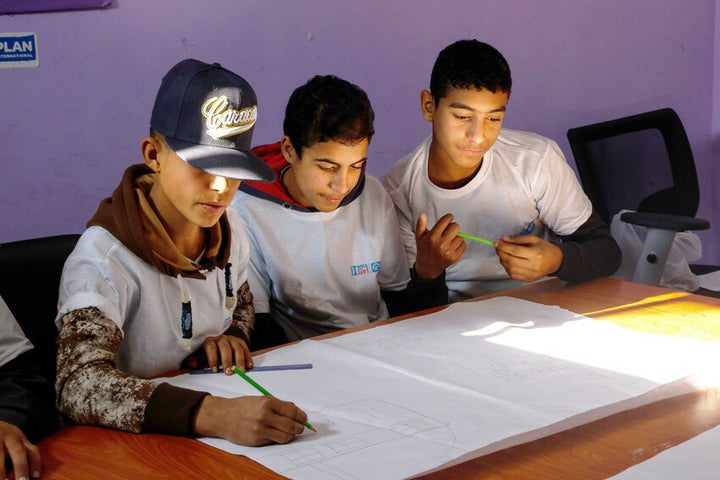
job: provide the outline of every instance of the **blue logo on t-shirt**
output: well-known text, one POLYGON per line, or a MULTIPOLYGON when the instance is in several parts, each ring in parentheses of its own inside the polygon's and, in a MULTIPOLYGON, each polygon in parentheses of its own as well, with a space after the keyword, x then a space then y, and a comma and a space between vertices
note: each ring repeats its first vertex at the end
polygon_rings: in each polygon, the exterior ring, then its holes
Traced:
POLYGON ((360 264, 351 266, 351 275, 354 276, 364 275, 378 272, 380 268, 381 262, 377 261, 378 262, 372 262, 368 264, 360 264))

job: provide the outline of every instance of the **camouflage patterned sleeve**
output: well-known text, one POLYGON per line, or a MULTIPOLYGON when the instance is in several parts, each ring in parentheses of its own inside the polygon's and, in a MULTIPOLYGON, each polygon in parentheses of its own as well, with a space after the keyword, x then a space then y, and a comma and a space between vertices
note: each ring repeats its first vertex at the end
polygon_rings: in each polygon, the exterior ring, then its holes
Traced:
POLYGON ((60 411, 76 422, 104 426, 137 433, 141 432, 148 400, 158 385, 154 381, 141 379, 125 373, 115 368, 115 358, 122 342, 122 333, 116 324, 94 306, 73 311, 63 317, 58 341, 56 390, 58 407, 60 411))
POLYGON ((253 296, 250 290, 247 280, 237 291, 237 302, 233 314, 233 320, 232 325, 226 333, 232 335, 242 338, 249 346, 251 336, 255 323, 255 312, 253 302, 253 296))

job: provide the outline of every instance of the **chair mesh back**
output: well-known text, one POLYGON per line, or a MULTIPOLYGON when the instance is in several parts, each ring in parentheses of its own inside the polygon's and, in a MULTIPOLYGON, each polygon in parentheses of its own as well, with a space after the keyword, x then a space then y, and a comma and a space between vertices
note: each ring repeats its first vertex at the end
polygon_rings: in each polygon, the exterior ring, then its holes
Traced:
POLYGON ((567 134, 583 188, 601 217, 607 222, 621 209, 689 216, 695 216, 699 203, 699 190, 693 155, 682 123, 674 110, 667 108, 569 129, 567 134))
POLYGON ((623 209, 637 210, 643 199, 656 192, 673 186, 672 172, 665 144, 661 134, 657 129, 649 129, 592 141, 587 144, 589 168, 595 173, 594 178, 597 184, 599 199, 606 210, 609 219, 623 209))

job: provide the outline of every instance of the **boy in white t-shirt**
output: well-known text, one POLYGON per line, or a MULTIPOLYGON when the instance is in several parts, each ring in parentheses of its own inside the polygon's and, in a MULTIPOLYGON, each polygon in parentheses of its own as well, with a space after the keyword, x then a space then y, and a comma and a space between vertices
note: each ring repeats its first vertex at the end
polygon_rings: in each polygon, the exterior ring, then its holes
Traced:
MULTIPOLYGON (((329 75, 314 77, 293 92, 287 104, 283 128, 285 133, 280 142, 255 148, 255 152, 275 171, 277 180, 273 183, 244 182, 232 203, 242 218, 251 243, 251 266, 248 283, 254 294, 258 334, 252 347, 260 348, 288 340, 297 340, 386 318, 391 316, 447 303, 447 292, 440 272, 434 277, 419 275, 408 267, 393 205, 379 180, 365 173, 368 146, 373 133, 373 112, 365 91, 343 79, 329 75)), ((418 273, 428 258, 422 254, 417 260, 418 273)), ((444 235, 441 226, 432 234, 444 235)))
POLYGON ((236 213, 228 207, 241 180, 273 181, 273 172, 249 150, 257 112, 255 91, 243 78, 217 65, 189 59, 177 63, 163 78, 152 112, 150 135, 141 141, 144 164, 129 166, 114 194, 102 202, 64 267, 59 295, 57 324, 59 328, 56 389, 59 409, 76 422, 100 425, 128 431, 220 437, 246 446, 288 442, 302 432, 308 416, 293 404, 272 397, 256 396, 221 398, 147 379, 180 368, 186 358, 206 358, 207 365, 216 370, 221 364, 229 375, 233 364, 244 370, 253 365, 247 344, 254 320, 252 297, 247 284, 248 242, 236 213))
POLYGON ((474 40, 460 40, 443 49, 434 63, 429 91, 423 90, 419 96, 423 118, 432 124, 432 135, 388 171, 382 181, 396 206, 409 262, 413 261, 421 244, 415 232, 436 220, 459 232, 490 240, 491 245, 460 238, 426 239, 435 251, 444 252, 444 258, 436 264, 438 269, 424 273, 433 277, 445 269, 450 300, 454 301, 502 290, 551 275, 574 283, 613 274, 619 266, 621 253, 608 228, 596 213, 556 143, 538 135, 501 128, 510 95, 512 81, 509 66, 501 54, 490 45, 474 40))

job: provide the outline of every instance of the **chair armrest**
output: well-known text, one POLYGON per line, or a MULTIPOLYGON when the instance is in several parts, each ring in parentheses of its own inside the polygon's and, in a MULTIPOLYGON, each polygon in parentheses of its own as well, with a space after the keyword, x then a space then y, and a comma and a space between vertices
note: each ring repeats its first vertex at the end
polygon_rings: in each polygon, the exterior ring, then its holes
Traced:
POLYGON ((681 231, 706 230, 710 228, 710 223, 708 220, 692 217, 678 215, 644 212, 627 212, 620 215, 621 220, 627 223, 652 228, 664 230, 681 231))

